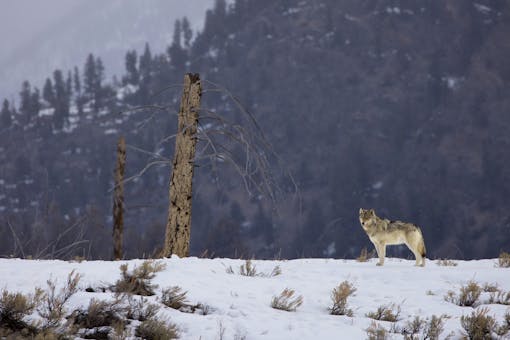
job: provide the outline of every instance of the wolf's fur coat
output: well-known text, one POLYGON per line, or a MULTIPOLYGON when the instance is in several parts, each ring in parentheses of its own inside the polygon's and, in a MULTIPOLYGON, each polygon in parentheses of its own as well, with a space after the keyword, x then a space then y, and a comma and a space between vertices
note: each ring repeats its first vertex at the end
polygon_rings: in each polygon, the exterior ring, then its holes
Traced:
POLYGON ((416 259, 416 266, 425 266, 425 259, 426 251, 423 236, 420 228, 413 224, 399 221, 392 221, 377 217, 373 209, 368 210, 364 209, 359 209, 359 220, 364 230, 375 247, 379 258, 377 265, 382 266, 384 262, 386 250, 386 245, 406 244, 408 248, 412 251, 416 259))

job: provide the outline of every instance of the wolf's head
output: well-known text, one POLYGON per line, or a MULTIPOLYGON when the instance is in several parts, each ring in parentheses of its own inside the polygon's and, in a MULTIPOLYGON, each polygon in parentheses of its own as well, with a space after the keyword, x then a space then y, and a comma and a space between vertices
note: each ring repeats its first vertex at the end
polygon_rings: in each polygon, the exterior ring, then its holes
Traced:
POLYGON ((366 228, 365 224, 371 219, 375 217, 375 211, 372 209, 364 209, 360 208, 359 213, 359 219, 361 224, 364 229, 366 229, 366 228))

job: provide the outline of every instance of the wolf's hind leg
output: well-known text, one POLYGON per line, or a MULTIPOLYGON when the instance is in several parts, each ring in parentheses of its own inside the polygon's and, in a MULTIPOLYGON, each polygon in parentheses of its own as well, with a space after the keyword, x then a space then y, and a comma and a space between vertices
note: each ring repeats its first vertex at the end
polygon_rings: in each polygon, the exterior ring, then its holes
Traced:
MULTIPOLYGON (((416 244, 406 243, 406 245, 411 251, 415 257, 415 266, 424 266, 424 259, 421 255, 416 244)), ((414 243, 416 243, 415 241, 414 243)))

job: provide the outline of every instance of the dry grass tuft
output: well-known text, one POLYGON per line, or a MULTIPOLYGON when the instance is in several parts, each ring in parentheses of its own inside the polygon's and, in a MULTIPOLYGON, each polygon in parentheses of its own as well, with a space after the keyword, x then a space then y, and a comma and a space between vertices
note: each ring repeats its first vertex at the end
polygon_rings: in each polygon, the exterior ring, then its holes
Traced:
POLYGON ((493 304, 510 305, 510 291, 508 292, 499 291, 495 292, 491 292, 489 300, 489 304, 493 304))
POLYGON ((488 315, 489 310, 486 308, 481 308, 481 309, 473 311, 470 316, 461 316, 461 325, 464 330, 466 335, 468 339, 492 339, 492 335, 497 331, 497 324, 494 318, 488 315))
POLYGON ((498 283, 489 284, 488 282, 484 284, 483 288, 483 292, 489 292, 491 293, 500 292, 500 290, 497 284, 498 283))
POLYGON ((459 306, 474 306, 478 299, 483 289, 474 281, 470 281, 467 285, 461 287, 459 295, 452 291, 448 291, 444 299, 449 302, 453 303, 459 306))
MULTIPOLYGON (((260 277, 272 277, 280 275, 282 272, 280 267, 279 266, 275 266, 272 271, 271 273, 267 274, 268 273, 263 273, 257 272, 256 267, 257 266, 253 265, 251 260, 246 260, 244 264, 239 267, 239 275, 253 277, 257 276, 260 277)), ((225 270, 229 274, 235 274, 235 272, 231 265, 225 270)))
POLYGON ((452 260, 446 259, 438 259, 436 262, 437 265, 440 266, 457 266, 458 264, 458 263, 452 260))
POLYGON ((182 290, 182 288, 178 286, 174 286, 163 290, 162 295, 161 302, 168 307, 178 310, 188 305, 186 301, 186 296, 187 292, 182 290))
POLYGON ((404 337, 405 340, 426 339, 434 340, 438 340, 440 335, 444 330, 444 321, 443 321, 446 317, 446 315, 438 316, 434 315, 429 319, 423 319, 417 316, 411 321, 406 322, 406 324, 402 328, 398 328, 395 323, 393 327, 396 333, 401 333, 404 337))
POLYGON ((248 276, 253 277, 257 275, 257 273, 256 266, 253 265, 251 260, 246 260, 244 264, 240 266, 239 274, 243 276, 248 276))
POLYGON ((498 267, 505 268, 509 268, 510 266, 510 253, 505 252, 501 252, 498 259, 498 267))
POLYGON ((146 340, 169 340, 178 338, 178 331, 176 325, 162 320, 151 319, 142 322, 136 329, 136 336, 146 340))
POLYGON ((166 265, 164 263, 150 260, 144 262, 139 266, 135 267, 131 272, 128 272, 128 265, 124 264, 120 266, 121 274, 121 279, 119 279, 113 287, 113 290, 118 293, 128 293, 136 295, 149 296, 155 295, 154 290, 158 287, 150 282, 155 277, 157 273, 165 269, 166 265))
POLYGON ((127 295, 126 317, 128 319, 140 321, 144 321, 149 320, 154 318, 159 310, 160 307, 158 305, 151 303, 147 303, 147 299, 143 298, 136 299, 131 295, 127 295))
POLYGON ((424 339, 438 340, 440 335, 444 330, 444 319, 447 318, 445 314, 440 316, 433 315, 424 328, 424 339))
POLYGON ((352 317, 353 313, 352 309, 349 309, 347 303, 347 298, 356 292, 357 289, 354 287, 353 283, 347 281, 343 281, 339 286, 333 289, 331 296, 333 302, 333 306, 329 308, 330 314, 335 315, 346 315, 352 317))
POLYGON ((361 251, 359 256, 355 259, 359 262, 367 262, 370 260, 368 259, 374 258, 375 254, 375 250, 373 250, 369 252, 368 251, 366 247, 363 247, 361 251))
POLYGON ((370 325, 366 330, 368 340, 385 340, 388 338, 388 334, 386 329, 375 322, 373 320, 370 325))
POLYGON ((370 312, 365 315, 368 317, 377 320, 395 322, 399 320, 401 309, 400 305, 392 304, 388 304, 390 305, 383 305, 379 307, 378 307, 377 311, 373 312, 370 312))
POLYGON ((98 300, 94 298, 90 300, 89 305, 86 310, 75 310, 70 317, 72 324, 81 328, 87 328, 87 329, 106 326, 112 326, 122 322, 122 313, 124 309, 120 307, 117 301, 111 302, 98 300))
POLYGON ((274 296, 271 302, 271 307, 277 309, 287 311, 295 311, 298 307, 302 305, 303 301, 303 296, 294 296, 295 292, 293 289, 285 288, 279 296, 274 296))

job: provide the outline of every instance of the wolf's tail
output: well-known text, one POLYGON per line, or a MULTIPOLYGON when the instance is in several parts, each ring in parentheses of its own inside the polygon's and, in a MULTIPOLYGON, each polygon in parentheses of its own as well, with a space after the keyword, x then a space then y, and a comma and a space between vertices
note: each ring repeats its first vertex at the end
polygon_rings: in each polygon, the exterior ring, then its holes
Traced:
POLYGON ((422 232, 421 233, 421 229, 418 229, 420 233, 421 237, 420 243, 419 246, 419 250, 420 254, 424 259, 426 256, 426 249, 422 232))

